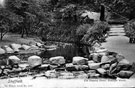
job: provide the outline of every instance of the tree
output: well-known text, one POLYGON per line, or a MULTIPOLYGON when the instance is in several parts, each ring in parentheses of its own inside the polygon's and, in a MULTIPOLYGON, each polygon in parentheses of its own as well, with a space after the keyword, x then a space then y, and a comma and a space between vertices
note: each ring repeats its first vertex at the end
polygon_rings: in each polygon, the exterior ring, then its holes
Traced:
POLYGON ((20 26, 18 26, 21 32, 21 37, 24 37, 25 33, 27 37, 28 36, 30 32, 30 34, 34 33, 33 34, 39 31, 40 28, 39 27, 40 23, 43 22, 47 23, 47 25, 50 19, 50 17, 48 17, 48 13, 49 14, 47 10, 49 7, 49 5, 45 3, 47 2, 43 0, 11 0, 13 1, 9 0, 8 0, 7 5, 7 7, 5 8, 7 8, 12 12, 19 16, 19 17, 23 18, 23 21, 18 25, 20 26))
POLYGON ((0 11, 0 26, 1 40, 2 40, 5 34, 9 32, 10 30, 15 29, 13 28, 20 23, 18 22, 21 22, 23 20, 16 15, 5 8, 1 8, 0 11))
POLYGON ((100 20, 103 21, 105 20, 105 9, 104 5, 101 5, 101 10, 100 15, 101 13, 100 20))

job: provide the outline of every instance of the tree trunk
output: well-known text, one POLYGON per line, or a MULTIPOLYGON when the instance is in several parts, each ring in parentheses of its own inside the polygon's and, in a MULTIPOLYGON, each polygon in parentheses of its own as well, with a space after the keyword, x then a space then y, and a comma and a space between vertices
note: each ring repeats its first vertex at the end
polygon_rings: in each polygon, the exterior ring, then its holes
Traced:
POLYGON ((104 5, 101 5, 100 18, 101 21, 104 21, 105 19, 105 9, 104 5))
POLYGON ((135 12, 135 9, 134 9, 130 12, 129 16, 129 20, 131 20, 135 18, 135 14, 134 16, 135 12))
POLYGON ((3 30, 1 28, 1 36, 0 40, 4 39, 3 38, 3 34, 2 36, 3 33, 3 30))
POLYGON ((24 28, 22 28, 21 38, 24 38, 24 28))
POLYGON ((27 38, 29 36, 28 29, 26 27, 25 31, 27 38))
POLYGON ((4 38, 1 36, 0 40, 2 40, 4 38))
POLYGON ((129 43, 133 43, 133 38, 129 38, 129 43))

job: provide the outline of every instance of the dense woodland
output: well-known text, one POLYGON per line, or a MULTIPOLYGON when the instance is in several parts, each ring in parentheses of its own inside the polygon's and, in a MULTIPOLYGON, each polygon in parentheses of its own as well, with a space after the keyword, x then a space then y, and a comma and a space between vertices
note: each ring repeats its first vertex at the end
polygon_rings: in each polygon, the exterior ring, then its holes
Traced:
POLYGON ((129 20, 134 19, 135 5, 135 1, 133 0, 128 1, 126 0, 5 0, 6 2, 5 6, 1 7, 0 10, 0 25, 1 41, 2 39, 6 33, 10 32, 17 33, 21 34, 21 37, 25 37, 26 34, 26 36, 35 35, 41 37, 49 38, 51 37, 58 38, 62 38, 68 40, 73 40, 72 38, 76 37, 75 36, 76 30, 79 26, 81 23, 82 25, 80 15, 84 10, 94 11, 95 12, 100 12, 101 7, 99 6, 103 5, 105 6, 107 11, 112 12, 114 12, 125 17, 129 19, 129 20))

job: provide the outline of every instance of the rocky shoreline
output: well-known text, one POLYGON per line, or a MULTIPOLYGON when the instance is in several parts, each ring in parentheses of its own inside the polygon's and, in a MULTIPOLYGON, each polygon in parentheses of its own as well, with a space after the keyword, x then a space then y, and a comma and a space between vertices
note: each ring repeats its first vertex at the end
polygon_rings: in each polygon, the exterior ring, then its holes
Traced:
MULTIPOLYGON (((8 63, 9 64, 3 65, 1 63, 0 72, 0 79, 5 79, 9 78, 20 77, 33 76, 33 80, 34 79, 38 77, 54 78, 63 79, 80 79, 99 78, 107 78, 111 79, 122 78, 128 78, 128 79, 133 75, 135 71, 134 70, 135 66, 134 63, 130 63, 127 59, 125 59, 123 55, 119 55, 119 54, 115 52, 111 52, 104 48, 103 48, 101 44, 97 43, 95 43, 92 50, 90 50, 91 53, 88 58, 85 57, 75 56, 72 58, 72 62, 71 63, 67 63, 65 57, 61 56, 52 57, 48 59, 48 63, 44 63, 43 59, 36 53, 33 53, 26 57, 24 58, 26 59, 24 63, 20 57, 19 59, 17 55, 9 55, 9 57, 7 57, 8 63)), ((43 44, 38 44, 42 46, 34 45, 39 49, 41 49, 43 44)), ((54 47, 49 47, 48 45, 49 49, 48 47, 49 50, 54 49, 54 47)), ((33 51, 35 50, 37 49, 33 49, 33 51)), ((28 54, 27 52, 26 55, 28 54)))

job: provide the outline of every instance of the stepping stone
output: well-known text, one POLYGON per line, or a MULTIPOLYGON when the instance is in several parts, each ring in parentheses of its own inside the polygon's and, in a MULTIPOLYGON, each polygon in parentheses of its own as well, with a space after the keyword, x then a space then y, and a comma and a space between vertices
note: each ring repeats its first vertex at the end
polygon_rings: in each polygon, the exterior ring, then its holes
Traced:
POLYGON ((102 68, 98 68, 97 70, 100 74, 105 75, 107 71, 106 70, 102 68))
POLYGON ((47 71, 46 70, 45 74, 47 77, 52 78, 57 78, 58 76, 59 75, 55 72, 57 71, 51 70, 47 71))
POLYGON ((77 57, 73 57, 73 62, 71 62, 75 65, 87 65, 88 63, 88 59, 83 57, 75 56, 77 57))
POLYGON ((52 57, 49 59, 50 63, 50 64, 55 65, 60 65, 65 64, 65 60, 63 56, 55 56, 57 57, 52 57))
POLYGON ((30 48, 30 46, 23 44, 21 48, 25 50, 31 49, 30 48))
POLYGON ((101 62, 101 63, 105 63, 105 62, 109 61, 109 57, 105 55, 103 57, 102 55, 101 62))
POLYGON ((6 52, 4 49, 0 48, 0 54, 5 54, 6 52))
POLYGON ((117 77, 124 78, 130 78, 134 73, 131 71, 120 71, 117 75, 119 76, 117 77))
POLYGON ((36 46, 39 46, 37 47, 42 48, 44 44, 42 44, 38 42, 37 41, 36 46))
POLYGON ((38 57, 40 56, 33 55, 35 56, 30 56, 28 59, 28 63, 30 67, 35 67, 41 65, 42 65, 42 58, 38 57))
POLYGON ((104 69, 109 69, 110 68, 110 64, 105 64, 100 67, 104 69))
POLYGON ((33 49, 39 49, 39 47, 35 45, 30 45, 30 49, 32 50, 33 49))
POLYGON ((30 64, 19 64, 19 67, 23 69, 23 70, 27 68, 29 65, 30 64))
POLYGON ((100 62, 101 58, 98 57, 101 56, 97 53, 93 53, 92 56, 93 61, 96 62, 100 62))
POLYGON ((52 70, 56 69, 57 67, 58 69, 58 65, 49 65, 49 68, 52 70))
POLYGON ((93 60, 90 60, 89 62, 88 60, 88 64, 95 63, 93 60))
POLYGON ((69 71, 77 71, 76 67, 74 67, 76 66, 72 64, 74 63, 70 63, 66 64, 66 70, 69 71))
POLYGON ((89 67, 86 65, 75 65, 75 67, 77 70, 78 71, 84 71, 89 70, 89 67))
POLYGON ((6 45, 2 47, 6 52, 7 53, 15 53, 13 52, 15 51, 8 46, 6 45))
POLYGON ((96 69, 100 68, 101 63, 92 63, 88 64, 89 68, 92 69, 96 70, 96 69))
POLYGON ((130 62, 126 59, 121 59, 123 60, 119 61, 119 65, 130 65, 130 62))
POLYGON ((49 69, 49 64, 42 64, 39 68, 40 70, 44 70, 45 71, 49 69))
POLYGON ((13 65, 17 64, 17 65, 22 61, 16 56, 9 56, 8 59, 8 63, 9 65, 13 65))

